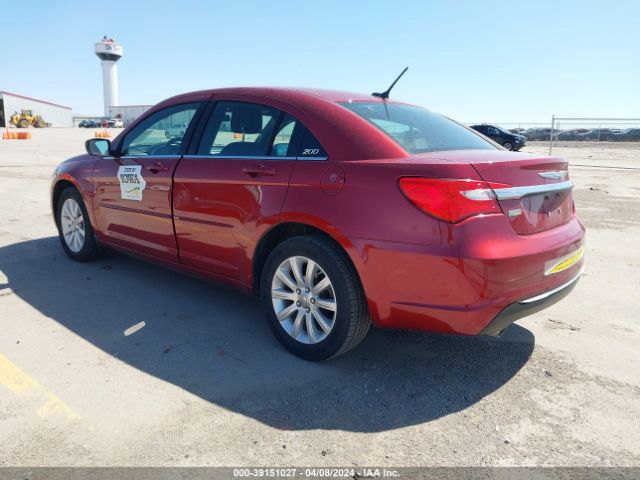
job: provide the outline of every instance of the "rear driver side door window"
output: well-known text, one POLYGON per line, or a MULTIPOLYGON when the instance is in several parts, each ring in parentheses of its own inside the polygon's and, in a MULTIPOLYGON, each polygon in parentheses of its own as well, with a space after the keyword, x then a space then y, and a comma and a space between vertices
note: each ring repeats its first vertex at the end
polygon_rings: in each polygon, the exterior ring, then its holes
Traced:
POLYGON ((219 102, 216 106, 206 127, 197 152, 198 155, 217 156, 228 158, 245 157, 260 157, 267 156, 271 148, 273 133, 279 120, 280 112, 276 109, 263 105, 239 102, 219 102))
POLYGON ((268 106, 250 103, 224 101, 217 104, 207 124, 197 151, 197 156, 218 156, 226 158, 296 159, 305 160, 327 160, 327 153, 315 136, 297 119, 291 115, 268 106))
POLYGON ((273 143, 270 155, 277 157, 282 157, 284 156, 301 160, 327 160, 327 153, 315 136, 299 121, 289 114, 284 114, 279 124, 273 143))

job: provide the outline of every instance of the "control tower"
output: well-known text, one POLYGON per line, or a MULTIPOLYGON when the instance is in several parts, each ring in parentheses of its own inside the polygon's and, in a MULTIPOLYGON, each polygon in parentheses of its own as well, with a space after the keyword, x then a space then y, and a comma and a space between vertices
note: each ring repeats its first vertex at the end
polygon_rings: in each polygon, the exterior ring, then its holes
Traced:
POLYGON ((102 67, 103 77, 104 116, 109 116, 109 107, 119 105, 117 67, 116 62, 123 56, 123 50, 122 46, 118 44, 111 38, 104 36, 100 41, 95 44, 95 53, 100 58, 102 67))

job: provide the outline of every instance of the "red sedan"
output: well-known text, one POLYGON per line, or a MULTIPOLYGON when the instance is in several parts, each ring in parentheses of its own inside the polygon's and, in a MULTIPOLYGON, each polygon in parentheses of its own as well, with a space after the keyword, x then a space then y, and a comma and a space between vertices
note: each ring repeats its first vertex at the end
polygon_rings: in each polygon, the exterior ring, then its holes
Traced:
POLYGON ((112 248, 230 284, 261 297, 271 328, 285 347, 303 358, 319 360, 342 354, 360 343, 371 326, 475 335, 500 335, 513 320, 547 307, 568 293, 582 273, 584 228, 576 217, 566 160, 510 152, 460 124, 422 108, 382 98, 341 92, 282 88, 235 88, 196 92, 174 97, 155 106, 123 131, 112 143, 105 139, 90 139, 86 145, 88 153, 65 161, 57 168, 52 189, 52 206, 63 249, 73 260, 88 261, 98 256, 103 248, 112 248))

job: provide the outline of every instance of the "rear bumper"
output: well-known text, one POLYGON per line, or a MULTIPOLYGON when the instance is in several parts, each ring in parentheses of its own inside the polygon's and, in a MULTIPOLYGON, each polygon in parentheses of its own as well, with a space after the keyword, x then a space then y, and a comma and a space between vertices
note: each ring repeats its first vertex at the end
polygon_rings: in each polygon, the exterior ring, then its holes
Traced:
POLYGON ((473 218, 456 225, 443 225, 442 244, 433 246, 351 239, 356 250, 351 253, 363 285, 372 321, 380 328, 419 330, 470 335, 498 333, 515 320, 545 308, 569 293, 583 266, 583 258, 565 270, 552 274, 545 274, 549 264, 571 254, 584 246, 584 228, 576 218, 562 226, 536 234, 520 236, 515 233, 503 215, 490 215, 483 218, 473 218))
POLYGON ((542 294, 512 303, 500 312, 480 333, 481 335, 500 336, 514 321, 542 310, 554 304, 562 299, 570 293, 577 283, 584 269, 581 269, 579 273, 572 279, 566 283, 542 294))

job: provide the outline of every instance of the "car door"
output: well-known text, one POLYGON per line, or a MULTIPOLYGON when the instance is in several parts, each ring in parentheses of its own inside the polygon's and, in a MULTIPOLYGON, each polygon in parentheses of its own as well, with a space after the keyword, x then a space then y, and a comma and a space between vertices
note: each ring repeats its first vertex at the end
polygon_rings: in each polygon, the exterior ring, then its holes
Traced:
POLYGON ((118 147, 118 155, 98 160, 94 176, 95 187, 94 210, 100 241, 166 261, 178 262, 177 247, 173 228, 171 207, 172 185, 172 176, 182 155, 189 132, 174 127, 183 123, 190 126, 203 102, 192 102, 171 106, 157 111, 144 119, 130 131, 126 135, 118 147))
POLYGON ((249 257, 261 235, 272 225, 277 222, 288 187, 290 175, 296 158, 293 153, 299 134, 298 122, 292 117, 272 107, 253 103, 221 101, 216 104, 204 129, 198 146, 193 155, 185 155, 175 172, 174 181, 174 222, 181 263, 220 276, 246 282, 250 274, 251 262, 249 257))

